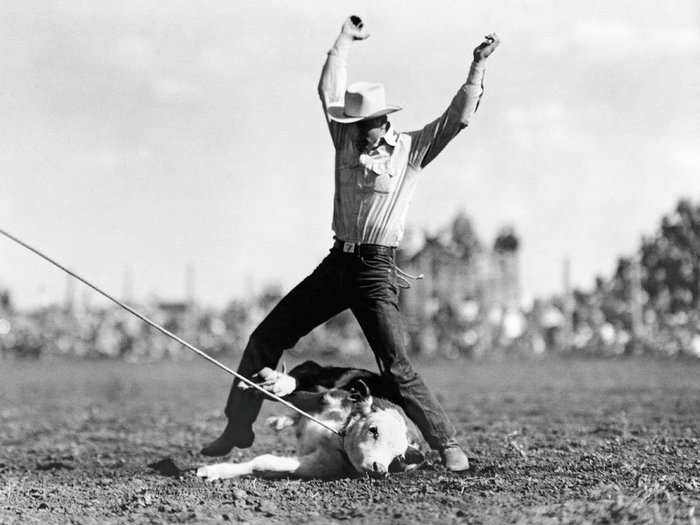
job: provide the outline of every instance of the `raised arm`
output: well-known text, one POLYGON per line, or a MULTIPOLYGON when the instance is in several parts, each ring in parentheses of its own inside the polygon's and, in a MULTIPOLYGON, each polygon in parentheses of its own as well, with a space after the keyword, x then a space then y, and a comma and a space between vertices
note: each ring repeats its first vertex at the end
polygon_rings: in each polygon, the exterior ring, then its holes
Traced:
POLYGON ((347 57, 353 41, 367 39, 369 35, 364 28, 364 24, 360 18, 353 15, 345 21, 333 46, 328 52, 322 71, 318 86, 318 92, 320 97, 325 118, 328 124, 331 135, 336 144, 341 125, 331 120, 326 112, 329 105, 343 104, 345 91, 347 83, 347 57))
POLYGON ((460 88, 445 112, 439 117, 421 129, 410 133, 412 140, 409 162, 415 167, 422 168, 432 161, 459 132, 470 124, 471 120, 477 109, 483 92, 483 81, 486 60, 500 44, 498 37, 494 32, 485 37, 484 41, 474 49, 473 58, 466 82, 460 88))

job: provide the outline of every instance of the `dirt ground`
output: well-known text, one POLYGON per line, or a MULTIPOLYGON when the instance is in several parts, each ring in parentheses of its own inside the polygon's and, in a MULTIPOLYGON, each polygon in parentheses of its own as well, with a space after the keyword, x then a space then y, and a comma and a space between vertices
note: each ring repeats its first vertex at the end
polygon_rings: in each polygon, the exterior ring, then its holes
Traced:
MULTIPOLYGON (((434 387, 457 426, 460 441, 469 449, 474 468, 463 476, 448 473, 433 459, 421 471, 391 476, 388 480, 344 479, 335 482, 245 479, 206 483, 196 478, 191 469, 211 460, 198 455, 199 447, 222 428, 221 408, 230 382, 227 375, 203 361, 140 365, 112 362, 0 362, 0 523, 248 522, 253 523, 493 523, 516 522, 555 523, 698 523, 700 511, 700 364, 683 362, 621 361, 558 361, 483 363, 456 361, 419 365, 427 381, 434 387), (172 459, 171 469, 152 470, 149 463, 172 459)), ((290 432, 278 436, 260 424, 253 448, 232 453, 233 460, 264 452, 292 452, 294 443, 290 432)), ((263 415, 284 411, 268 402, 263 415)))

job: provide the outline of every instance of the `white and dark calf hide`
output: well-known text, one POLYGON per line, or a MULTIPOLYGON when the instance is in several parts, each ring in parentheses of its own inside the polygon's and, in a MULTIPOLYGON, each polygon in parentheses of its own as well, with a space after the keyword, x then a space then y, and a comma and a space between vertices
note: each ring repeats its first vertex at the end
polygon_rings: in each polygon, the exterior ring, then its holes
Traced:
POLYGON ((423 460, 417 431, 397 406, 382 398, 373 396, 372 388, 380 395, 385 392, 381 377, 366 370, 322 366, 308 360, 287 374, 266 368, 260 371, 257 378, 261 386, 313 415, 324 423, 340 432, 340 436, 310 420, 295 414, 268 418, 267 424, 278 432, 294 425, 297 439, 297 455, 284 457, 270 454, 258 456, 249 461, 238 463, 222 463, 204 466, 198 469, 197 475, 208 480, 222 479, 248 475, 267 477, 284 477, 332 479, 355 475, 385 476, 391 471, 404 471, 417 467, 423 460))

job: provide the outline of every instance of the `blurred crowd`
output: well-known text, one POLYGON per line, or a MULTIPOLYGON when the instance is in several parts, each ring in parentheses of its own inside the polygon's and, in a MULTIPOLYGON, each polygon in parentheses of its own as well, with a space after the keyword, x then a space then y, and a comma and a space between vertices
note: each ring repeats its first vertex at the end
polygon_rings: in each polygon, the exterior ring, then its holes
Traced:
MULTIPOLYGON (((176 341, 164 335, 119 307, 110 305, 83 307, 69 307, 55 304, 25 312, 14 309, 9 291, 0 292, 0 358, 38 358, 42 356, 60 356, 78 358, 117 359, 138 362, 155 361, 165 359, 180 360, 193 359, 195 355, 176 341)), ((156 323, 212 356, 234 356, 241 353, 253 329, 282 297, 282 289, 276 286, 270 286, 247 300, 233 300, 223 309, 204 309, 191 302, 158 302, 130 305, 156 323)), ((354 320, 348 312, 338 316, 300 341, 293 351, 298 353, 307 352, 334 354, 338 352, 361 352, 364 348, 359 327, 353 326, 354 320)))
MULTIPOLYGON (((470 254, 477 284, 459 288, 449 269, 465 262, 450 256, 450 245, 454 240, 443 241, 441 251, 433 249, 427 265, 417 267, 432 273, 432 281, 428 295, 420 298, 418 311, 410 319, 411 339, 416 352, 428 354, 440 353, 449 357, 466 356, 534 356, 555 354, 589 356, 645 355, 664 357, 700 357, 700 206, 681 199, 673 212, 663 217, 657 231, 643 239, 637 253, 619 259, 614 272, 609 278, 597 277, 591 289, 564 290, 561 294, 524 305, 518 295, 517 261, 519 241, 511 229, 504 230, 496 239, 490 252, 477 251, 470 254), (439 276, 441 271, 448 274, 449 289, 440 289, 439 276), (474 257, 483 264, 474 264, 474 257)), ((404 261, 409 265, 424 252, 404 261)), ((568 269, 563 268, 563 282, 568 269)), ((468 283, 470 279, 461 279, 460 283, 468 283)), ((410 301, 405 310, 412 311, 410 301)))
MULTIPOLYGON (((401 306, 406 315, 412 353, 446 358, 517 357, 560 355, 598 356, 641 355, 700 358, 700 206, 682 199, 673 212, 663 217, 656 233, 643 239, 637 253, 619 260, 611 277, 598 277, 590 290, 563 290, 561 294, 522 305, 519 278, 519 251, 521 242, 513 228, 504 228, 488 248, 479 240, 468 218, 461 213, 444 231, 423 238, 399 258, 399 265, 424 278, 405 282, 411 287, 401 291, 401 306)), ((115 358, 137 361, 193 358, 193 354, 116 306, 82 307, 51 305, 29 311, 16 311, 9 291, 0 291, 0 353, 1 357, 36 358, 46 354, 84 358, 115 358)), ((225 309, 205 309, 192 302, 140 304, 135 306, 150 318, 213 356, 232 356, 241 352, 250 333, 282 296, 282 289, 270 286, 254 296, 232 301, 225 309)), ((292 351, 298 354, 360 354, 368 351, 364 337, 352 315, 346 311, 307 335, 292 351)))

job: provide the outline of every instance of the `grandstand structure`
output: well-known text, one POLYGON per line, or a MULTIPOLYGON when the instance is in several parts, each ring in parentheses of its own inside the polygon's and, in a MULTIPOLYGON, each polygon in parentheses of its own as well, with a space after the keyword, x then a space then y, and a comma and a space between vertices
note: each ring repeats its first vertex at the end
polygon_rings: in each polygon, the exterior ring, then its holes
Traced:
POLYGON ((483 353, 492 345, 493 328, 508 330, 511 316, 519 316, 521 298, 519 240, 512 227, 505 227, 500 231, 491 247, 486 248, 474 231, 470 219, 463 213, 459 213, 449 226, 435 235, 425 236, 418 249, 410 253, 400 252, 397 263, 406 272, 423 278, 398 283, 405 286, 411 284, 400 295, 400 305, 408 324, 413 353, 432 354, 441 351, 460 353, 483 353))

